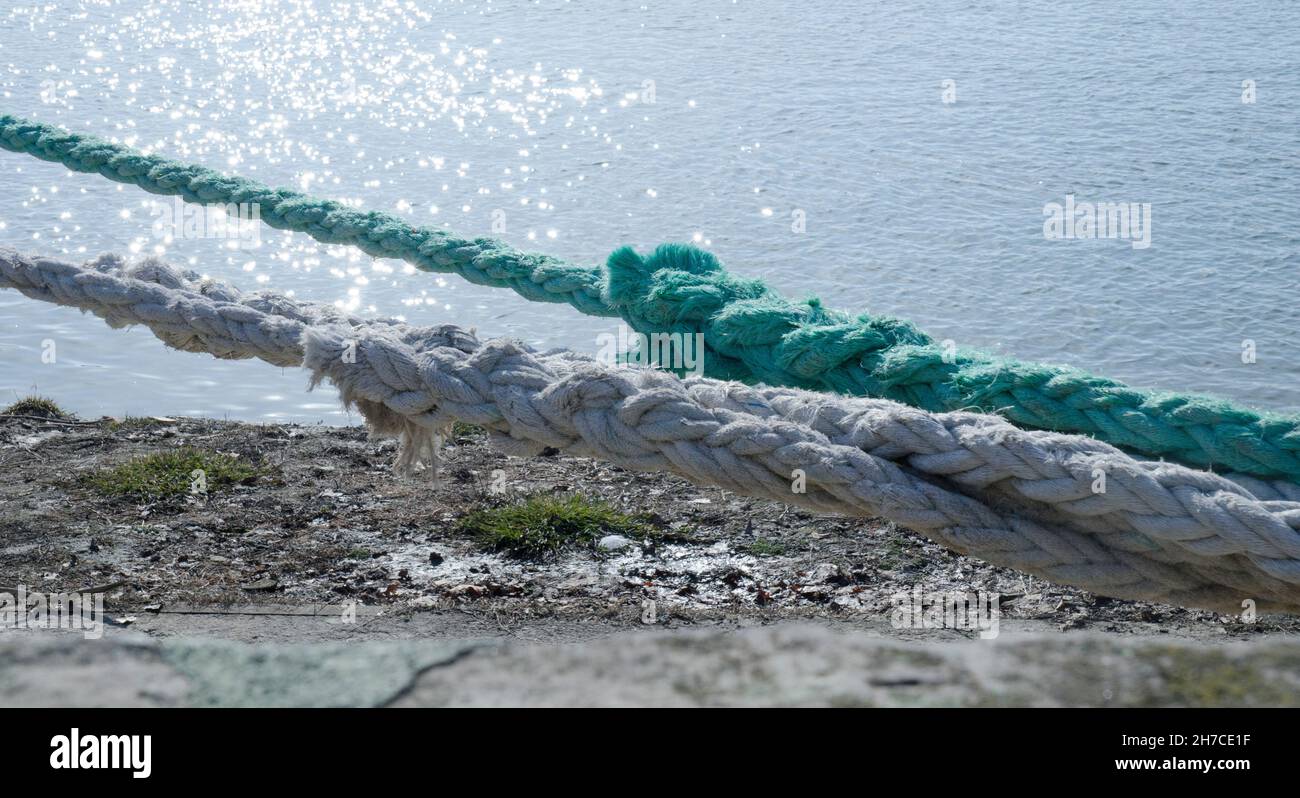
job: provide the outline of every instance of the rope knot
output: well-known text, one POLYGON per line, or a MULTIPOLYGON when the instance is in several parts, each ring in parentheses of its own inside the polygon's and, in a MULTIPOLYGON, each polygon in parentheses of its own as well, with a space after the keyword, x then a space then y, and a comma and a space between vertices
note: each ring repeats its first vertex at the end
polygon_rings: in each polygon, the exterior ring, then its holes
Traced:
POLYGON ((661 327, 691 322, 697 325, 708 320, 733 300, 761 297, 767 290, 760 281, 739 279, 728 274, 713 254, 689 244, 661 244, 649 257, 643 257, 630 247, 621 247, 609 256, 603 274, 602 295, 606 302, 621 312, 636 329, 643 332, 659 331, 661 327))

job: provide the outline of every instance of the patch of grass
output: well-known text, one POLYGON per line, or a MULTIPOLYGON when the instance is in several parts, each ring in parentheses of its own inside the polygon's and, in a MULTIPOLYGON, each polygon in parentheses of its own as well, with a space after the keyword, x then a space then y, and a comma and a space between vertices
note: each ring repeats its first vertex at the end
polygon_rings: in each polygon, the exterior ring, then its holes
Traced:
POLYGON ((60 419, 70 416, 52 400, 44 397, 36 396, 29 396, 18 400, 1 411, 5 415, 18 415, 60 419))
POLYGON ((883 545, 879 555, 878 565, 882 570, 891 571, 907 570, 916 567, 925 565, 926 561, 912 552, 909 548, 897 540, 890 539, 883 545))
POLYGON ((532 496, 515 504, 472 511, 457 522, 455 531, 470 537, 487 550, 522 559, 546 559, 569 547, 592 545, 604 535, 617 534, 636 539, 659 537, 659 530, 648 521, 647 516, 626 514, 599 500, 594 500, 576 494, 562 497, 532 496))
POLYGON ((150 417, 128 416, 119 419, 115 419, 109 422, 108 427, 110 431, 147 429, 169 423, 150 417))
POLYGON ((90 485, 106 496, 146 499, 175 498, 190 494, 196 471, 201 471, 208 493, 214 492, 230 485, 242 483, 262 474, 265 471, 235 456, 188 447, 134 458, 118 466, 99 471, 86 478, 90 485))
POLYGON ((787 553, 787 547, 783 542, 764 538, 760 538, 743 548, 751 555, 761 557, 779 556, 787 553))

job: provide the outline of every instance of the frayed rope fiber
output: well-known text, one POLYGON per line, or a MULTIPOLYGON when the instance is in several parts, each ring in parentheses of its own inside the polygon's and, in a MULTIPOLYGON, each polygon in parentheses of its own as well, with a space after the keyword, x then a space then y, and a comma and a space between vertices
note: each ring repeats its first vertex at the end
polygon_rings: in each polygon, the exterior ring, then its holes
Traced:
POLYGON ((437 229, 415 226, 391 214, 353 210, 340 203, 144 153, 122 145, 4 114, 0 119, 0 147, 139 186, 153 193, 175 195, 197 203, 257 203, 263 221, 276 228, 303 232, 324 243, 353 245, 374 256, 402 259, 427 272, 453 272, 476 284, 509 288, 531 301, 567 302, 588 315, 623 317, 637 331, 703 333, 706 349, 703 363, 709 376, 890 399, 931 411, 978 409, 999 413, 1021 427, 1090 435, 1133 452, 1199 466, 1300 483, 1300 416, 1260 413, 1209 397, 1139 390, 1074 368, 997 358, 972 350, 947 351, 907 321, 825 309, 817 299, 791 303, 759 281, 729 275, 711 253, 685 245, 666 243, 647 256, 625 246, 612 253, 603 269, 575 265, 546 255, 525 253, 491 238, 460 239, 437 229))
POLYGON ((1234 612, 1251 599, 1261 611, 1300 612, 1300 498, 1268 499, 1227 478, 1165 462, 1139 461, 1094 438, 1018 429, 998 417, 961 412, 931 413, 886 400, 836 396, 788 388, 758 388, 706 378, 681 379, 663 372, 605 365, 565 350, 539 353, 515 340, 482 341, 456 326, 419 327, 392 320, 370 320, 271 293, 246 293, 151 260, 129 267, 120 257, 104 256, 84 266, 0 249, 0 283, 29 297, 93 312, 113 325, 144 324, 169 346, 228 358, 259 358, 279 366, 303 364, 314 383, 328 379, 363 416, 373 433, 399 437, 398 471, 407 474, 434 463, 438 435, 455 420, 484 425, 493 445, 510 455, 536 455, 548 446, 633 469, 673 472, 694 482, 827 512, 890 519, 958 552, 1110 596, 1234 612), (796 471, 805 475, 805 492, 792 489, 796 471), (1094 491, 1098 473, 1105 474, 1105 490, 1094 491))

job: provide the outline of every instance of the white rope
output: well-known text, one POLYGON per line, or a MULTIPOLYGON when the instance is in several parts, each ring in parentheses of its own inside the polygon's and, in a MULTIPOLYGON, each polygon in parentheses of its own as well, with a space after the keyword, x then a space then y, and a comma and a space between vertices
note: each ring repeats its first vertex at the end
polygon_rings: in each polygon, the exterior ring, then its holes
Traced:
POLYGON ((693 481, 824 511, 894 520, 962 553, 1111 596, 1238 612, 1248 598, 1262 611, 1300 611, 1300 502, 1270 497, 1289 495, 1283 485, 1237 481, 1171 464, 1140 461, 1090 438, 1020 430, 996 417, 965 413, 933 414, 883 400, 852 398, 607 367, 568 351, 539 353, 509 339, 481 342, 471 333, 450 325, 430 328, 356 318, 327 305, 299 302, 272 294, 245 294, 151 260, 131 269, 110 255, 84 267, 0 249, 0 284, 35 298, 93 311, 115 326, 144 323, 170 346, 228 357, 258 357, 278 365, 302 365, 338 387, 345 402, 358 408, 374 432, 400 437, 399 468, 432 462, 437 432, 456 420, 482 424, 498 448, 523 456, 551 447, 636 469, 674 472, 693 481), (791 490, 796 468, 806 475, 806 493, 791 490), (1105 492, 1093 492, 1099 474, 1105 474, 1105 492))

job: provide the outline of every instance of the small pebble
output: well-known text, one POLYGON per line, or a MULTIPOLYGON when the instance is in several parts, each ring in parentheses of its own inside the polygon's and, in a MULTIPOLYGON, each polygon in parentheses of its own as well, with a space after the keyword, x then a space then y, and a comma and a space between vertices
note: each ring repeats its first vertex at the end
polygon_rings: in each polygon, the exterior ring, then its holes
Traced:
POLYGON ((597 545, 601 550, 608 551, 618 551, 626 548, 632 545, 632 541, 624 536, 611 534, 601 538, 597 545))

